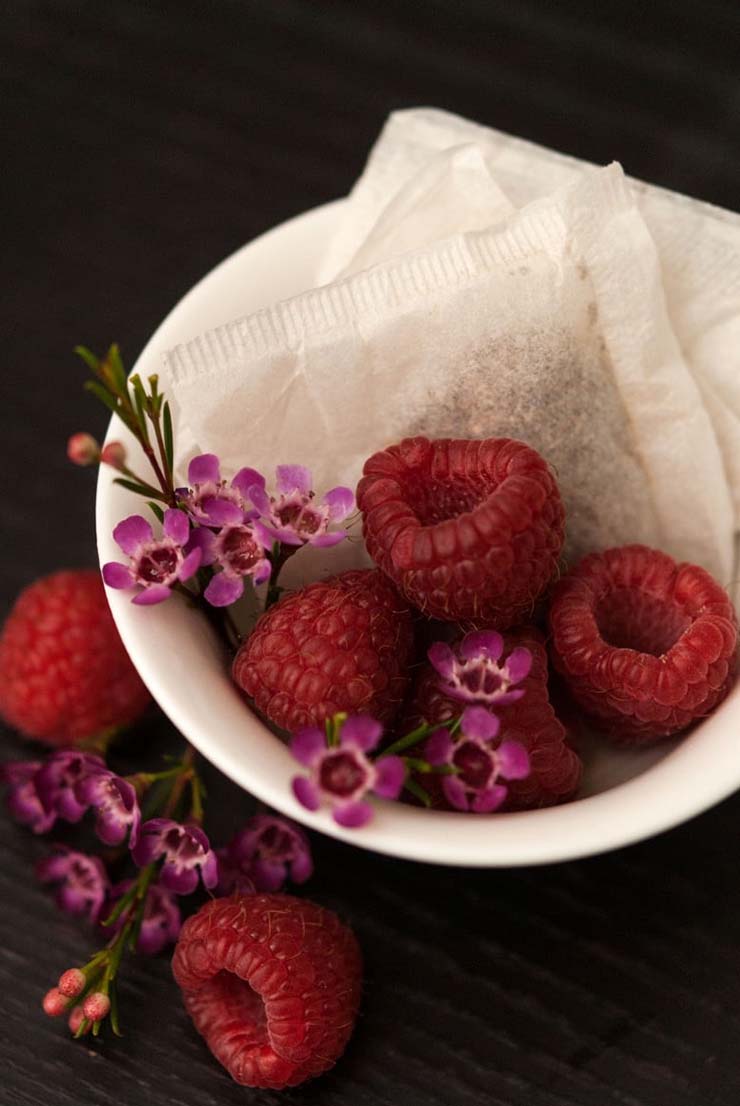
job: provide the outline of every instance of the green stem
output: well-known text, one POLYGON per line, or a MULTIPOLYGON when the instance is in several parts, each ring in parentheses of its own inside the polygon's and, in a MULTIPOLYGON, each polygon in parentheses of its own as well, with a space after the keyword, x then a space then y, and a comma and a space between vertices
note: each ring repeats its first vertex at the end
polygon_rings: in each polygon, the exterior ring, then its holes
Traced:
POLYGON ((380 756, 397 755, 412 747, 424 738, 441 729, 448 728, 452 735, 459 727, 459 717, 435 725, 431 725, 425 722, 409 733, 400 737, 389 746, 381 751, 380 756))

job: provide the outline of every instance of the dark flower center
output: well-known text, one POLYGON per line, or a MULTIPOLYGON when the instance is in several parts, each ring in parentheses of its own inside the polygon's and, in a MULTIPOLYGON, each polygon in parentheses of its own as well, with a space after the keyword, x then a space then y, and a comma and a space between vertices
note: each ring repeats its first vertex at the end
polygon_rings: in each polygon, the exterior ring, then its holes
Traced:
POLYGON ((137 575, 143 582, 151 584, 162 584, 170 580, 177 571, 178 563, 178 557, 177 550, 170 546, 161 546, 143 554, 137 566, 137 575))
POLYGON ((228 562, 230 568, 238 575, 247 575, 263 557, 263 550, 255 539, 251 530, 246 525, 232 528, 223 534, 221 547, 222 559, 228 562))
POLYGON ((358 760, 355 754, 346 751, 340 750, 325 757, 320 767, 319 780, 321 788, 326 791, 343 798, 347 798, 357 791, 365 783, 367 776, 367 770, 358 760))
POLYGON ((177 828, 172 828, 164 835, 163 842, 166 852, 171 859, 176 859, 181 865, 192 865, 202 858, 203 853, 202 846, 190 835, 177 828))
POLYGON ((500 671, 484 660, 464 663, 458 671, 458 679, 461 687, 476 695, 489 696, 500 690, 504 683, 500 671))
POLYGON ((288 503, 276 510, 276 515, 281 525, 286 526, 294 526, 301 514, 302 508, 302 504, 288 503))
POLYGON ((291 835, 284 830, 277 826, 269 826, 260 833, 257 850, 261 857, 269 859, 284 859, 293 853, 293 843, 291 835))
POLYGON ((68 878, 68 883, 72 884, 83 893, 89 896, 96 896, 99 890, 99 875, 95 869, 81 861, 76 859, 70 866, 68 878))
POLYGON ((452 760, 453 765, 458 769, 459 778, 468 789, 475 791, 483 790, 490 782, 494 766, 491 754, 477 743, 464 740, 455 748, 452 760))

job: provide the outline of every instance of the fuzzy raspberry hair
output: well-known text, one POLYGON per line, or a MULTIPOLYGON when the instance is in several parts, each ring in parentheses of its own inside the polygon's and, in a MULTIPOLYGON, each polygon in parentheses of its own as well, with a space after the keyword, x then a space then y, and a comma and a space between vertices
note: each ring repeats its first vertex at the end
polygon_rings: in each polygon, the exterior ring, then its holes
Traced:
MULTIPOLYGON (((504 634, 506 656, 516 647, 526 647, 532 653, 532 665, 529 675, 517 686, 525 692, 522 698, 505 706, 497 705, 494 710, 501 723, 499 739, 518 741, 527 749, 530 760, 530 773, 526 778, 507 782, 508 794, 502 810, 516 810, 555 805, 572 797, 579 785, 582 773, 581 760, 568 743, 566 729, 557 717, 549 699, 547 653, 542 635, 533 626, 510 631, 504 634)), ((423 720, 433 724, 445 722, 461 714, 465 704, 447 695, 440 687, 438 674, 431 665, 426 664, 420 669, 403 729, 411 730, 423 720)), ((449 807, 439 785, 439 777, 423 773, 417 781, 432 796, 434 807, 449 807)))
POLYGON ((413 647, 413 627, 411 611, 387 578, 378 570, 357 570, 344 573, 287 595, 260 618, 253 633, 242 645, 233 664, 234 681, 253 699, 256 707, 277 726, 291 733, 307 725, 320 725, 338 711, 369 714, 386 723, 397 713, 405 693, 413 647))
POLYGON ((449 621, 472 619, 504 630, 527 614, 553 577, 564 538, 564 511, 556 481, 543 458, 524 443, 508 439, 458 440, 415 437, 383 450, 366 461, 357 494, 368 552, 409 601, 427 615, 449 621))
POLYGON ((354 1025, 361 995, 361 955, 355 936, 333 913, 311 902, 281 894, 252 894, 212 900, 185 922, 171 964, 192 1021, 213 1054, 237 1083, 252 1087, 280 1089, 312 1079, 332 1067, 344 1050, 354 1025))
POLYGON ((726 593, 704 569, 690 564, 678 564, 665 554, 637 544, 587 556, 556 586, 550 613, 552 659, 580 707, 595 719, 599 727, 621 741, 638 743, 677 733, 710 712, 724 698, 734 681, 737 664, 737 617, 726 593))
POLYGON ((26 735, 53 745, 65 745, 96 736, 110 727, 127 725, 136 720, 149 704, 150 696, 127 655, 110 612, 102 582, 96 570, 63 571, 35 581, 20 594, 0 634, 0 714, 10 724, 26 735))

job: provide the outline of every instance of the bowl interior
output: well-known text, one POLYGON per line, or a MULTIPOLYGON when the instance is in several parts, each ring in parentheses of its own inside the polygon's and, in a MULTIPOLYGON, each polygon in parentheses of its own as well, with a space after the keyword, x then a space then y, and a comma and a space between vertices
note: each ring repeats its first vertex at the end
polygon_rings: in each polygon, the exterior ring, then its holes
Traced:
MULTIPOLYGON (((363 847, 423 861, 492 867, 550 862, 599 852, 650 836, 701 812, 740 786, 740 684, 719 709, 681 741, 667 742, 642 751, 620 750, 594 739, 583 750, 586 767, 581 797, 565 806, 523 813, 474 817, 421 810, 401 804, 378 802, 375 819, 360 831, 341 829, 325 812, 309 813, 294 800, 289 784, 297 766, 285 747, 250 711, 230 681, 228 660, 205 620, 176 600, 151 608, 133 606, 125 593, 108 591, 112 611, 130 656, 161 707, 196 748, 229 777, 266 803, 305 824, 363 847)), ((324 242, 336 222, 340 202, 300 215, 244 247, 212 271, 183 298, 153 335, 134 367, 143 376, 159 370, 164 351, 210 328, 313 286, 324 242)), ((101 563, 120 556, 110 533, 121 518, 141 511, 142 500, 113 483, 114 472, 101 466, 97 497, 98 546, 101 563)), ((145 469, 145 460, 121 424, 114 422, 108 436, 127 442, 134 468, 145 469)), ((301 556, 301 574, 311 576, 311 559, 301 556)), ((342 568, 341 545, 331 552, 336 569, 342 568)))

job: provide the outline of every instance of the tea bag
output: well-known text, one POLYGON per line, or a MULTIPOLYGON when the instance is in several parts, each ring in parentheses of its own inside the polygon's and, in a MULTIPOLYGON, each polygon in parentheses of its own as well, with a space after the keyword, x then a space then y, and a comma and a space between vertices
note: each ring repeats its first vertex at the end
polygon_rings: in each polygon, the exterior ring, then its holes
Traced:
POLYGON ((168 352, 165 365, 181 422, 203 450, 214 450, 232 469, 247 464, 268 471, 278 462, 299 461, 312 467, 317 491, 340 483, 355 484, 367 455, 406 435, 521 438, 537 448, 556 469, 568 516, 565 557, 570 561, 591 550, 632 541, 656 545, 728 579, 732 557, 730 499, 711 425, 667 319, 656 251, 618 164, 586 174, 546 199, 537 201, 489 229, 464 231, 228 324, 168 352))
MULTIPOLYGON (((733 499, 736 529, 740 530, 740 216, 635 180, 628 181, 658 252, 669 319, 713 424, 723 456, 724 466, 733 499)), ((394 243, 377 235, 389 208, 397 209, 414 197, 423 168, 463 143, 474 146, 496 186, 517 209, 573 181, 593 168, 586 163, 437 109, 414 109, 392 113, 372 150, 365 169, 347 201, 336 232, 327 248, 321 274, 328 281, 337 274, 355 270, 364 257, 373 256, 376 245, 400 254, 404 244, 400 232, 394 243)), ((417 218, 414 246, 428 245, 447 232, 437 233, 432 217, 425 222, 426 237, 419 233, 420 222, 417 218)), ((466 207, 465 191, 458 191, 457 208, 466 207)))

